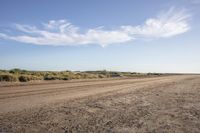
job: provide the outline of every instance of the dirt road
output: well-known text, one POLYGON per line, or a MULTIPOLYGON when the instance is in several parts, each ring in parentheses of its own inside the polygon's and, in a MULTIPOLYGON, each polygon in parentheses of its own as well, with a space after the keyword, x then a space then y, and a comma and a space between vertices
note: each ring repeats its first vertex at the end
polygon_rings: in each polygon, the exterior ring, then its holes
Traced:
POLYGON ((35 84, 8 86, 0 85, 0 132, 40 132, 44 133, 47 132, 160 132, 200 132, 200 76, 196 75, 179 75, 177 76, 169 76, 149 78, 129 79, 117 79, 103 80, 66 82, 51 84, 35 84))

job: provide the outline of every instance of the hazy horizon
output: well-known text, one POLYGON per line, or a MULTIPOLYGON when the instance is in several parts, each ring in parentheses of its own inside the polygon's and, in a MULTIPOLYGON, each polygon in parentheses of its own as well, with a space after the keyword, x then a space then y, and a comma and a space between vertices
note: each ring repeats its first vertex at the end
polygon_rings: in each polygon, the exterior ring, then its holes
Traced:
POLYGON ((154 72, 148 71, 144 72, 136 71, 126 71, 114 70, 116 71, 103 69, 99 70, 101 69, 97 70, 99 69, 93 70, 71 70, 67 69, 59 70, 38 70, 30 69, 16 68, 12 68, 10 69, 0 69, 0 70, 4 70, 8 71, 16 69, 28 71, 44 72, 46 71, 53 72, 61 72, 65 71, 78 72, 82 72, 97 71, 106 71, 110 72, 108 71, 113 72, 124 72, 139 73, 156 73, 171 74, 192 74, 197 75, 195 74, 199 75, 200 73, 186 72, 187 73, 183 72, 154 72))

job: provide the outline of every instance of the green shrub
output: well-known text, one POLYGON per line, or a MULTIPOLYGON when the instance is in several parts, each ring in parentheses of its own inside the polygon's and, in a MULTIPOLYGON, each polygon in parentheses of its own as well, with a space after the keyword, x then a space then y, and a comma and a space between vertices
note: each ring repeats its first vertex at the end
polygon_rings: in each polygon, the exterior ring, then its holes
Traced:
POLYGON ((28 73, 28 71, 19 69, 17 68, 13 69, 12 68, 9 72, 13 74, 19 74, 24 73, 28 73))
POLYGON ((54 80, 59 79, 57 76, 51 75, 45 75, 44 78, 44 80, 54 80))
POLYGON ((60 79, 65 80, 69 80, 71 78, 67 77, 63 77, 60 79))
POLYGON ((153 76, 159 76, 163 74, 157 73, 144 73, 128 72, 124 72, 108 71, 104 70, 94 71, 83 71, 85 72, 78 71, 72 72, 74 71, 30 71, 19 69, 14 69, 10 70, 0 70, 0 81, 16 81, 25 82, 33 80, 62 80, 81 79, 88 79, 101 78, 120 77, 134 77, 153 76))
POLYGON ((19 81, 22 82, 27 82, 31 80, 31 77, 27 75, 22 75, 18 77, 19 81))
POLYGON ((31 80, 43 80, 43 76, 39 76, 35 75, 37 76, 34 75, 32 77, 31 75, 31 80))
POLYGON ((1 75, 0 76, 0 81, 5 81, 14 82, 18 81, 17 77, 13 75, 9 74, 3 74, 1 75))

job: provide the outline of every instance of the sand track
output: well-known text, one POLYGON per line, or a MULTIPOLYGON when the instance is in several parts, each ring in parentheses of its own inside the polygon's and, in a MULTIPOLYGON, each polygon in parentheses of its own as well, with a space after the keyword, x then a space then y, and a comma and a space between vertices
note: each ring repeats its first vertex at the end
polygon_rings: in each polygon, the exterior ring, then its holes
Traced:
POLYGON ((200 96, 200 76, 196 75, 178 75, 174 76, 167 76, 150 78, 128 79, 117 79, 85 81, 64 82, 53 84, 28 84, 12 86, 0 86, 0 132, 86 132, 90 131, 109 132, 185 132, 190 131, 195 132, 199 132, 200 122, 200 96), (185 124, 187 124, 187 129, 185 128, 185 124))
POLYGON ((101 81, 92 82, 80 83, 79 82, 73 83, 69 82, 54 85, 40 85, 42 86, 34 85, 26 86, 8 87, 4 87, 0 88, 0 99, 12 98, 26 96, 32 95, 47 94, 58 92, 68 91, 73 90, 73 91, 75 90, 79 91, 80 89, 84 89, 90 87, 90 88, 102 87, 112 86, 113 87, 121 85, 126 85, 138 83, 143 83, 147 82, 163 80, 167 79, 169 78, 163 77, 160 79, 155 78, 141 79, 129 79, 119 80, 102 81, 101 83, 97 83, 101 81))

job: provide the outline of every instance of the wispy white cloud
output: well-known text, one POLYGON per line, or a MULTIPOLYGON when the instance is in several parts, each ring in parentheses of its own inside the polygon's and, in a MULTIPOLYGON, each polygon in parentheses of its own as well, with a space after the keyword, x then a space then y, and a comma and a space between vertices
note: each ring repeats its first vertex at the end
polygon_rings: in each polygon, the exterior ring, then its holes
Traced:
POLYGON ((154 38, 165 38, 170 37, 187 32, 190 28, 189 24, 188 23, 188 18, 191 16, 184 10, 178 10, 180 11, 175 10, 172 6, 167 12, 162 12, 155 18, 151 18, 147 19, 145 23, 143 25, 135 26, 122 26, 122 29, 128 33, 132 35, 143 37, 154 38))
POLYGON ((190 15, 184 10, 175 10, 174 8, 170 8, 167 12, 162 12, 156 17, 147 19, 144 24, 134 26, 130 25, 120 26, 119 28, 111 30, 106 30, 102 27, 92 28, 94 29, 89 29, 83 33, 81 32, 79 27, 76 26, 65 20, 52 20, 47 23, 43 23, 43 28, 39 28, 34 26, 18 24, 15 24, 15 28, 19 31, 20 34, 14 36, 3 33, 0 33, 0 38, 2 39, 13 40, 24 43, 29 43, 39 45, 52 45, 56 46, 63 45, 72 45, 72 46, 76 45, 97 44, 104 46, 111 44, 124 43, 131 41, 135 39, 144 38, 166 38, 174 36, 186 32, 190 29, 190 25, 188 23, 188 19, 190 15))

